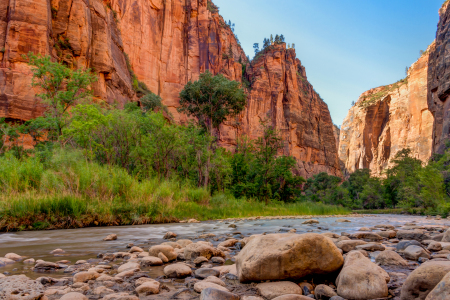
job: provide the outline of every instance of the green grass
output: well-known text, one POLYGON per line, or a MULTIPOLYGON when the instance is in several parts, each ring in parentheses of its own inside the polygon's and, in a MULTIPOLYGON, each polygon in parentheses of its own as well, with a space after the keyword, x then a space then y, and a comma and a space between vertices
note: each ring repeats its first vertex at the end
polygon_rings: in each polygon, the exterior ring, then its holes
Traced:
POLYGON ((357 210, 353 210, 353 212, 355 212, 359 214, 400 214, 405 213, 405 210, 401 208, 391 208, 389 209, 369 209, 357 210))
POLYGON ((408 77, 403 79, 402 79, 395 83, 390 85, 388 85, 381 87, 380 91, 377 92, 367 96, 359 103, 359 107, 364 108, 366 108, 376 103, 381 100, 385 97, 390 93, 394 91, 399 89, 403 85, 408 83, 408 77))
POLYGON ((60 193, 52 194, 27 193, 3 195, 0 199, 0 231, 11 231, 77 228, 95 226, 130 225, 174 222, 192 218, 203 221, 217 219, 254 217, 259 216, 329 215, 339 215, 351 213, 345 208, 317 203, 303 202, 290 203, 274 202, 267 204, 258 201, 243 199, 236 199, 232 196, 223 193, 210 197, 206 191, 199 189, 176 186, 175 182, 161 182, 151 196, 132 199, 113 198, 109 200, 98 198, 88 198, 81 195, 60 193))
POLYGON ((0 157, 0 231, 36 230, 118 225, 162 223, 194 218, 200 220, 261 216, 346 214, 351 211, 343 208, 316 203, 300 202, 289 204, 278 202, 263 203, 258 201, 243 199, 236 199, 231 195, 222 193, 211 197, 209 191, 179 180, 154 178, 139 180, 131 176, 122 168, 89 162, 78 151, 59 151, 54 154, 51 160, 44 164, 36 157, 31 157, 20 160, 11 155, 0 157))

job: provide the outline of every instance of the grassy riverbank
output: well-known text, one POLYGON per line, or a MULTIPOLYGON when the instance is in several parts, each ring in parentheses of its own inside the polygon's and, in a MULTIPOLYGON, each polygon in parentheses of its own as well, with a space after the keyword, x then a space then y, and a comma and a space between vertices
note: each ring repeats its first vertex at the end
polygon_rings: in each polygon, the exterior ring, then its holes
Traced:
POLYGON ((110 199, 94 198, 86 198, 85 196, 66 193, 45 195, 33 193, 3 195, 0 199, 0 231, 38 230, 49 229, 77 228, 95 226, 130 225, 175 222, 180 220, 193 218, 199 220, 205 220, 259 216, 310 215, 337 215, 350 213, 347 209, 340 207, 307 202, 300 202, 288 204, 277 202, 271 202, 267 205, 261 202, 242 199, 236 199, 229 195, 219 194, 211 197, 201 189, 194 189, 171 182, 166 181, 161 183, 152 191, 147 191, 139 197, 126 199, 114 198, 110 199))
POLYGON ((353 212, 360 214, 401 214, 406 213, 406 210, 402 208, 388 208, 384 209, 371 209, 357 210, 353 210, 353 212))

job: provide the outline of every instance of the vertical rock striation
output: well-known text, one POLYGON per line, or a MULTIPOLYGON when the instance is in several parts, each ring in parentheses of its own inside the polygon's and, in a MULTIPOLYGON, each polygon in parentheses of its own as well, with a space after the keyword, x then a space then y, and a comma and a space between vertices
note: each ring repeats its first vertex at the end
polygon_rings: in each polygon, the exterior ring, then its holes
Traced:
POLYGON ((433 132, 432 138, 433 142, 433 153, 443 153, 446 143, 450 137, 450 102, 449 98, 450 94, 450 66, 448 62, 450 58, 450 54, 448 50, 450 46, 450 40, 449 36, 450 32, 450 2, 446 1, 439 12, 440 18, 436 35, 435 46, 430 49, 430 54, 428 74, 428 106, 434 117, 433 132))
MULTIPOLYGON (((268 122, 276 128, 282 135, 285 146, 282 154, 294 156, 297 160, 300 174, 305 177, 309 177, 320 172, 325 172, 337 176, 341 175, 338 159, 336 141, 334 136, 332 120, 327 105, 315 91, 307 79, 306 72, 296 54, 294 49, 286 49, 286 44, 272 45, 253 60, 246 70, 246 77, 252 83, 249 91, 247 108, 239 119, 240 127, 237 132, 248 136, 253 139, 261 136, 263 129, 261 122, 268 122)), ((221 142, 225 144, 232 144, 236 139, 231 130, 221 130, 221 142)))
POLYGON ((434 45, 432 44, 429 48, 409 69, 407 78, 391 85, 380 87, 364 92, 356 103, 350 110, 341 127, 339 147, 339 157, 344 166, 343 171, 346 176, 358 169, 369 168, 374 175, 380 176, 389 165, 389 161, 394 157, 396 153, 404 148, 410 148, 414 157, 424 161, 430 157, 432 146, 431 138, 433 130, 433 116, 428 108, 427 99, 427 78, 429 54, 434 45))

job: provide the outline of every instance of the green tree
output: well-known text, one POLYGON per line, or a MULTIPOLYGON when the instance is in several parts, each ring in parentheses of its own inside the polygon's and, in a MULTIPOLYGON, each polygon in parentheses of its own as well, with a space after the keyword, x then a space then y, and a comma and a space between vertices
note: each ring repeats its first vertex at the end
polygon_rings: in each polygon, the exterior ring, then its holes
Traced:
POLYGON ((141 97, 139 101, 144 112, 150 111, 154 111, 157 109, 162 109, 166 111, 167 113, 167 107, 162 104, 162 100, 161 97, 151 92, 150 93, 141 97))
POLYGON ((255 55, 257 55, 259 51, 259 44, 258 43, 254 43, 253 47, 255 52, 255 55))
MULTIPOLYGON (((213 137, 213 130, 218 128, 228 117, 236 116, 244 109, 246 102, 246 96, 244 91, 238 82, 228 80, 221 74, 214 76, 207 70, 205 73, 201 74, 199 80, 194 82, 188 82, 184 89, 180 93, 180 107, 178 111, 197 118, 198 122, 205 128, 210 136, 213 137)), ((205 187, 208 186, 209 181, 210 159, 210 155, 208 155, 207 168, 204 175, 205 176, 204 183, 205 187)), ((211 151, 211 142, 207 150, 211 151)))
POLYGON ((272 33, 270 36, 270 44, 273 44, 274 43, 274 39, 272 33))
POLYGON ((280 36, 277 34, 276 34, 274 42, 275 44, 279 44, 280 42, 280 36))
POLYGON ((52 61, 50 56, 34 55, 31 51, 28 55, 29 63, 32 67, 33 75, 32 86, 38 86, 43 92, 37 95, 47 107, 46 117, 56 133, 57 137, 61 136, 63 128, 66 126, 69 118, 68 110, 80 100, 91 97, 91 91, 89 88, 92 82, 96 81, 96 76, 90 72, 90 69, 84 70, 73 70, 62 64, 52 61))

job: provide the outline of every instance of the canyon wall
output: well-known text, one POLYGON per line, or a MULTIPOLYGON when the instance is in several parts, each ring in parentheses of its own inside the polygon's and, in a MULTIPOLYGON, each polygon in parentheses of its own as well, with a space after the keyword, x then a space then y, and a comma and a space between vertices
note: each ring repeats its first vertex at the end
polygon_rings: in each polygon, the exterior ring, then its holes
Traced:
POLYGON ((234 128, 228 123, 221 127, 220 142, 225 145, 233 145, 236 140, 236 135, 246 135, 253 139, 261 136, 263 129, 262 122, 267 122, 275 127, 282 134, 284 145, 283 154, 295 157, 298 163, 299 174, 307 178, 320 172, 325 172, 337 176, 341 175, 336 145, 330 113, 326 104, 315 91, 307 79, 306 72, 296 54, 294 49, 286 49, 286 43, 270 46, 260 54, 247 66, 245 75, 251 86, 249 91, 247 108, 236 121, 241 126, 234 128))
POLYGON ((380 176, 389 165, 390 160, 394 157, 396 153, 404 148, 411 148, 413 156, 423 161, 427 161, 432 153, 433 116, 428 108, 427 99, 427 77, 429 58, 429 54, 435 45, 433 43, 424 54, 409 68, 407 78, 391 85, 380 87, 364 92, 350 110, 341 127, 339 147, 339 157, 342 163, 344 175, 351 173, 358 169, 367 168, 371 170, 373 175, 380 176))
POLYGON ((450 46, 450 3, 448 0, 439 11, 440 18, 437 30, 435 44, 430 50, 430 54, 428 74, 428 106, 434 117, 433 132, 432 138, 433 144, 433 153, 443 153, 446 147, 446 144, 450 139, 450 64, 448 63, 450 59, 450 53, 448 49, 450 46))
POLYGON ((199 75, 207 70, 215 74, 222 74, 231 80, 242 82, 243 76, 252 83, 248 93, 248 104, 246 110, 238 117, 223 124, 218 133, 220 145, 233 149, 238 136, 247 135, 254 139, 262 134, 261 121, 268 121, 281 132, 285 143, 283 154, 296 156, 299 167, 299 173, 307 177, 322 171, 336 175, 340 175, 337 151, 330 114, 327 106, 308 82, 304 68, 296 57, 294 49, 287 49, 285 44, 271 46, 263 55, 250 64, 235 35, 219 14, 215 5, 204 0, 5 0, 0 2, 0 116, 12 120, 28 120, 43 114, 45 108, 35 95, 37 90, 31 87, 32 72, 23 55, 32 52, 46 55, 75 68, 91 68, 99 77, 92 87, 95 97, 121 107, 128 101, 137 101, 136 87, 141 81, 153 92, 160 95, 177 122, 183 123, 187 118, 176 111, 179 104, 179 93, 188 81, 198 79, 199 75))

